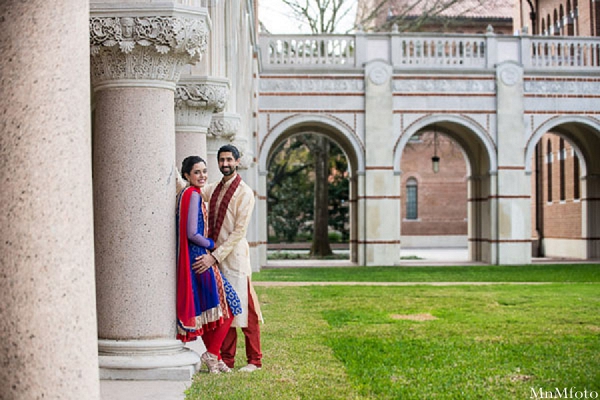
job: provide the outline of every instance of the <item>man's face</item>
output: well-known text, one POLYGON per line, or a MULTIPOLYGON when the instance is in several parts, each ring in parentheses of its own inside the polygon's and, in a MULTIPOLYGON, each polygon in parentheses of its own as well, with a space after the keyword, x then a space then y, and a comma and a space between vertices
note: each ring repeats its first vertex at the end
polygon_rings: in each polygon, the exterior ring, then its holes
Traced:
POLYGON ((235 172, 237 167, 239 163, 239 160, 236 160, 231 152, 222 152, 219 156, 218 161, 218 165, 221 172, 224 176, 231 176, 235 172))

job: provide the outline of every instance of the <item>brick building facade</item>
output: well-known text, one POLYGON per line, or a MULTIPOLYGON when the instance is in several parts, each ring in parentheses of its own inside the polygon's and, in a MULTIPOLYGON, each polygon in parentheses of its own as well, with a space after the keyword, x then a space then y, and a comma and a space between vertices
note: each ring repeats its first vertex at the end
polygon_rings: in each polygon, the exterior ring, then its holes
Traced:
POLYGON ((541 0, 531 4, 527 1, 520 0, 518 4, 517 12, 515 16, 515 27, 521 27, 521 31, 541 35, 550 36, 554 35, 559 36, 600 36, 600 3, 596 1, 560 0, 541 0))
MULTIPOLYGON (((443 161, 439 174, 434 174, 431 169, 432 150, 429 144, 432 134, 424 135, 421 142, 414 142, 407 148, 401 164, 403 195, 402 226, 403 246, 430 246, 432 242, 448 245, 462 245, 461 234, 466 238, 468 226, 467 215, 467 166, 462 156, 442 156, 443 161), (407 216, 407 209, 416 193, 418 217, 407 216)), ((584 214, 581 196, 581 167, 574 147, 564 138, 549 132, 539 142, 533 157, 531 178, 532 256, 544 256, 550 243, 552 247, 552 255, 566 257, 573 253, 572 246, 579 246, 583 238, 582 229, 584 214)), ((478 6, 476 2, 461 2, 440 13, 436 22, 422 24, 417 30, 430 32, 483 33, 490 24, 496 34, 526 33, 547 36, 600 36, 600 2, 589 1, 580 3, 576 0, 542 0, 532 3, 521 0, 519 2, 497 1, 487 3, 486 7, 478 6), (440 24, 453 19, 453 23, 440 24), (456 7, 470 10, 465 12, 456 7), (512 12, 513 18, 507 18, 512 12)), ((367 26, 374 30, 389 28, 397 18, 410 18, 418 9, 406 14, 401 6, 406 0, 396 0, 367 26)), ((440 146, 459 149, 458 145, 451 145, 447 138, 441 137, 440 146)), ((375 0, 364 0, 363 4, 373 6, 375 0)), ((585 253, 581 250, 574 253, 585 253)))
MULTIPOLYGON (((580 178, 581 170, 579 159, 575 150, 565 139, 555 134, 549 133, 544 135, 538 143, 532 164, 531 182, 532 186, 532 229, 533 255, 541 256, 546 253, 544 248, 540 244, 544 238, 549 243, 552 239, 571 240, 579 240, 582 236, 582 211, 580 178)), ((557 251, 568 257, 568 251, 564 249, 557 251)))
POLYGON ((403 244, 407 247, 430 247, 434 241, 438 245, 453 246, 466 245, 467 225, 467 177, 466 162, 460 146, 442 134, 427 132, 412 140, 405 149, 401 163, 403 196, 402 223, 403 244), (440 159, 438 172, 433 172, 432 159, 435 153, 440 159))

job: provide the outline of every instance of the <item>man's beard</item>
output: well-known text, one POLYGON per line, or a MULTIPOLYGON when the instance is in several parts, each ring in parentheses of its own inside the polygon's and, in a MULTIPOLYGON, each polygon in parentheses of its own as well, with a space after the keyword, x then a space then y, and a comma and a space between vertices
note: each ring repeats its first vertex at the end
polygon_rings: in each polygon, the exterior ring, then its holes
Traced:
POLYGON ((229 176, 233 174, 235 171, 235 169, 231 167, 223 167, 219 169, 224 176, 229 176))

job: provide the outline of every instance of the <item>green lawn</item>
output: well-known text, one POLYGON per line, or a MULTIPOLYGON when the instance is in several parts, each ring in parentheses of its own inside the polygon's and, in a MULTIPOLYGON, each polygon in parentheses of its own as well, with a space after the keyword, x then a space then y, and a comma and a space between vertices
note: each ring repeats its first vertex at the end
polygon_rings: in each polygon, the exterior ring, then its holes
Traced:
POLYGON ((423 266, 405 267, 347 267, 325 268, 284 268, 264 269, 260 272, 253 275, 253 281, 323 281, 332 282, 336 281, 377 282, 600 282, 600 264, 569 264, 551 265, 540 264, 520 266, 437 266, 431 267, 423 266))
MULTIPOLYGON (((539 274, 549 281, 553 271, 570 283, 553 283, 545 285, 437 286, 342 286, 256 287, 266 322, 262 325, 263 369, 252 374, 238 373, 212 376, 202 372, 197 375, 186 399, 530 399, 535 392, 567 388, 600 392, 600 283, 572 283, 589 277, 588 282, 598 282, 598 274, 587 266, 573 266, 572 274, 567 274, 568 266, 547 267, 537 270, 508 275, 511 281, 532 281, 531 274, 539 274)), ((502 269, 490 268, 488 275, 458 269, 437 275, 453 282, 457 276, 466 276, 478 281, 504 281, 502 269)), ((382 274, 392 274, 389 269, 353 268, 338 276, 340 268, 329 268, 322 273, 333 280, 359 281, 365 270, 382 274)), ((237 367, 245 365, 243 341, 240 334, 237 367)), ((254 275, 256 280, 274 272, 269 270, 254 275)), ((303 274, 317 269, 297 271, 302 281, 308 280, 303 274)), ((483 267, 461 267, 467 269, 483 267)))

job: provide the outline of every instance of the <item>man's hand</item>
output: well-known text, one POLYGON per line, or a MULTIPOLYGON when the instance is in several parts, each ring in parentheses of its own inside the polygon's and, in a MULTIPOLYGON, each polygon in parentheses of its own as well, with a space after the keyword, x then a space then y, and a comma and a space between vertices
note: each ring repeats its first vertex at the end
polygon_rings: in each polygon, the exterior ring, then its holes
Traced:
POLYGON ((192 267, 195 272, 199 274, 207 270, 212 266, 216 264, 216 259, 210 254, 206 254, 196 258, 196 260, 192 265, 192 267))

